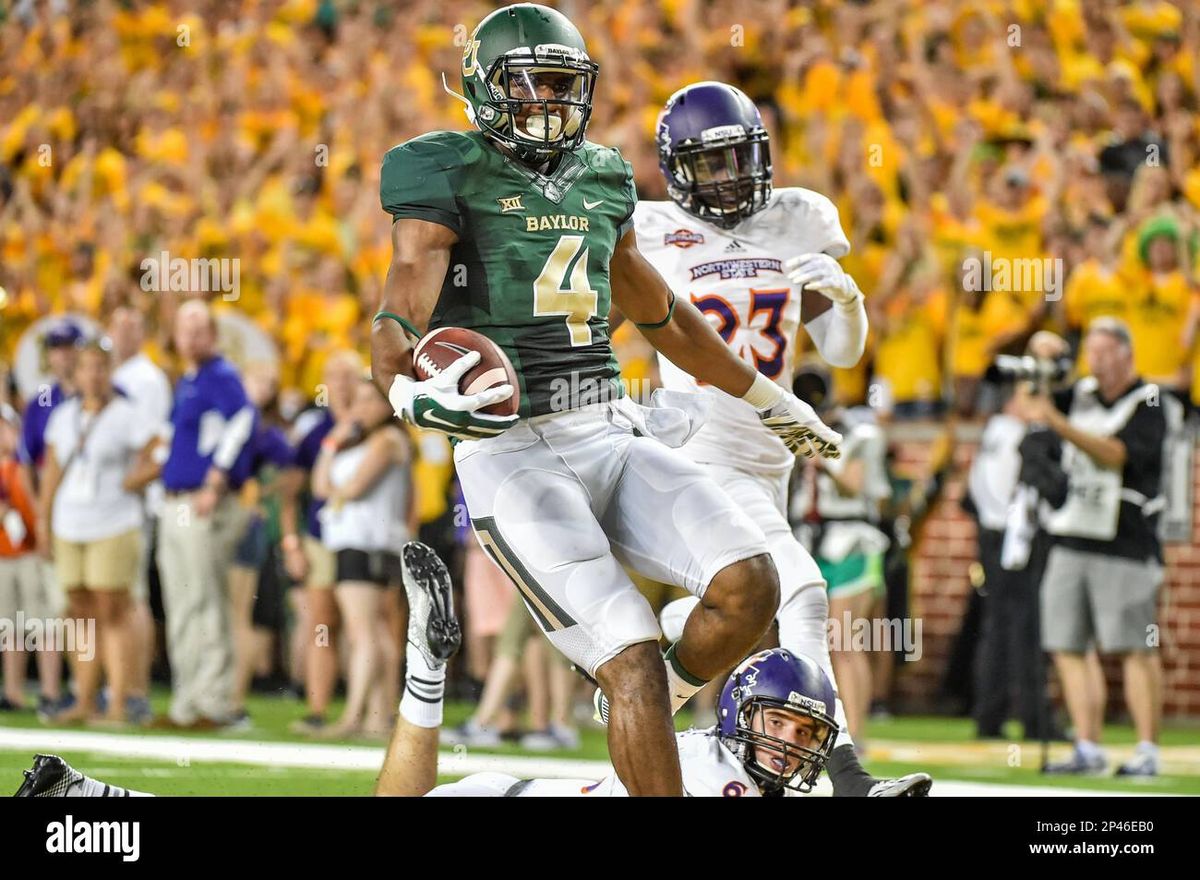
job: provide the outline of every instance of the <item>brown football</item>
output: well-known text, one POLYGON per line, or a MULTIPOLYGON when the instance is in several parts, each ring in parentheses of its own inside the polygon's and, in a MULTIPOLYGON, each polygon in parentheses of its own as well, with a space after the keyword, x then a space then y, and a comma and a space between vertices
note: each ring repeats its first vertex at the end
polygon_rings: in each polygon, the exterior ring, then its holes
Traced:
POLYGON ((418 380, 431 378, 460 357, 471 351, 479 351, 481 360, 460 379, 459 389, 462 394, 475 394, 497 385, 512 384, 514 391, 508 399, 484 408, 480 412, 493 415, 512 415, 518 413, 520 405, 519 383, 513 365, 503 350, 489 338, 470 329, 455 327, 444 327, 430 332, 421 338, 413 352, 414 371, 418 380))

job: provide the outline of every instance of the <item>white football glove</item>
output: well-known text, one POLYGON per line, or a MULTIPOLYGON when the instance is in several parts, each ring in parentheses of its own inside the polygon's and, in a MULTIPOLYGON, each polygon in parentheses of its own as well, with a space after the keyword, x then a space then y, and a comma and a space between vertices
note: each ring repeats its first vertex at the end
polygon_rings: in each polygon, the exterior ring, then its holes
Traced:
POLYGON ((510 398, 513 393, 513 385, 506 384, 469 395, 461 394, 458 387, 459 379, 480 360, 480 352, 470 351, 427 380, 418 381, 404 375, 397 375, 389 391, 388 397, 396 415, 415 426, 439 431, 464 440, 482 439, 502 433, 518 421, 518 415, 502 416, 480 413, 480 409, 510 398))
POLYGON ((788 277, 792 284, 802 288, 807 286, 817 291, 835 303, 845 305, 853 302, 862 295, 852 277, 846 273, 834 258, 824 253, 811 253, 788 259, 784 264, 788 277))

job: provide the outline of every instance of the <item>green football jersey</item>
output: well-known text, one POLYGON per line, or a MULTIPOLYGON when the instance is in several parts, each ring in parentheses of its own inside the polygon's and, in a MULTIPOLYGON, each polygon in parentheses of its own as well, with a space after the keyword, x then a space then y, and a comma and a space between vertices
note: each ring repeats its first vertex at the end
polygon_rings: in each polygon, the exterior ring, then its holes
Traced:
POLYGON ((562 156, 554 171, 545 176, 503 155, 477 132, 430 132, 393 148, 384 157, 381 176, 381 206, 396 219, 417 218, 445 225, 459 235, 428 329, 453 326, 472 328, 500 345, 512 361, 520 382, 522 418, 564 410, 622 395, 620 376, 609 338, 609 261, 619 240, 630 229, 636 197, 631 168, 617 150, 588 143, 562 156))

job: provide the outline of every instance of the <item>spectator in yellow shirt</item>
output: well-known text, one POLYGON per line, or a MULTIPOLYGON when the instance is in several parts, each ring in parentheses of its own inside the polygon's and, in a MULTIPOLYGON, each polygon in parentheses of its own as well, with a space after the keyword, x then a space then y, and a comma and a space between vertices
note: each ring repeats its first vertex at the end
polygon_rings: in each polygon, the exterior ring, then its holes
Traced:
POLYGON ((884 385, 896 418, 936 417, 942 397, 942 364, 943 340, 946 329, 948 295, 939 284, 936 270, 932 266, 916 274, 910 282, 878 306, 870 299, 872 327, 878 336, 874 360, 875 382, 884 385))
POLYGON ((1138 234, 1138 252, 1142 268, 1133 276, 1129 297, 1128 323, 1134 341, 1135 369, 1145 380, 1173 390, 1184 391, 1188 388, 1190 352, 1185 348, 1187 323, 1198 294, 1181 267, 1187 265, 1182 258, 1186 251, 1178 222, 1173 217, 1161 216, 1144 223, 1138 234))
MULTIPOLYGON (((1082 335, 1095 317, 1108 316, 1128 321, 1129 282, 1117 269, 1110 222, 1107 218, 1093 215, 1088 221, 1083 240, 1085 258, 1070 273, 1064 290, 1064 315, 1068 329, 1082 335)), ((1080 374, 1087 374, 1086 356, 1081 347, 1077 364, 1080 374)))

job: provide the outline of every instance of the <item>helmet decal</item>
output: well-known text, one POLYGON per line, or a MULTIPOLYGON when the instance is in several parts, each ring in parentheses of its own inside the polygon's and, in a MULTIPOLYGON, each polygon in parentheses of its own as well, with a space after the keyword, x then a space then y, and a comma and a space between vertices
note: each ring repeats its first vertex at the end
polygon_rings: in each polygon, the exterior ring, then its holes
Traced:
POLYGON ((474 76, 478 68, 478 51, 482 41, 472 38, 467 41, 464 51, 462 62, 462 76, 474 76))

